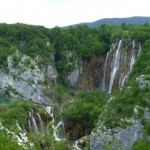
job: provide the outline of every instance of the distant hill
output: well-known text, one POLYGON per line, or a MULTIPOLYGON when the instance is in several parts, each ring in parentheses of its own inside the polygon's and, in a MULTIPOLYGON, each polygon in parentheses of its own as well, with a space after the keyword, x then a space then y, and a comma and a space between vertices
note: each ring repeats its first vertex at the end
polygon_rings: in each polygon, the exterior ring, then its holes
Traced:
MULTIPOLYGON (((93 22, 89 22, 81 23, 80 24, 86 24, 90 27, 99 27, 103 24, 119 25, 123 24, 121 23, 130 24, 138 24, 140 25, 146 23, 150 24, 150 17, 144 17, 136 16, 136 17, 120 18, 107 18, 98 20, 93 22)), ((78 24, 74 24, 76 25, 70 25, 73 26, 80 25, 78 24)))

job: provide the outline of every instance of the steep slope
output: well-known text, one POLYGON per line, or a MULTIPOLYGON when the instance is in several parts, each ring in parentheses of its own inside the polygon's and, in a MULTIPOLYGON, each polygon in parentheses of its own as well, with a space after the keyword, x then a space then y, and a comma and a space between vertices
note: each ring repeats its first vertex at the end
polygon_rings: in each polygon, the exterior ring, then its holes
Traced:
POLYGON ((0 95, 3 96, 22 99, 28 101, 32 101, 36 103, 49 105, 52 101, 52 95, 48 94, 54 89, 49 85, 53 86, 56 82, 57 74, 55 67, 54 59, 54 55, 51 51, 49 39, 37 28, 32 26, 22 25, 24 24, 9 25, 1 24, 0 27, 0 60, 1 64, 0 69, 0 95), (42 53, 40 49, 44 49, 42 53), (35 36, 34 40, 31 38, 35 36))
MULTIPOLYGON (((97 124, 96 129, 91 133, 90 148, 92 150, 102 150, 106 148, 117 149, 121 149, 121 148, 129 150, 132 149, 133 145, 134 144, 139 142, 140 144, 140 140, 145 140, 145 141, 149 140, 150 136, 150 125, 149 127, 150 119, 150 83, 150 76, 149 72, 150 72, 149 68, 150 64, 149 57, 150 57, 149 48, 149 41, 147 41, 143 46, 143 48, 141 56, 139 57, 131 74, 132 75, 129 82, 128 86, 124 88, 123 89, 112 96, 110 98, 105 107, 105 109, 101 115, 99 116, 99 120, 97 124), (139 64, 143 65, 143 69, 139 65, 139 64), (143 61, 144 59, 145 63, 143 61)), ((149 149, 148 142, 147 143, 147 148, 144 149, 149 149)), ((142 147, 146 147, 146 145, 144 146, 142 147)))
POLYGON ((132 70, 134 64, 136 59, 140 53, 141 51, 141 47, 140 43, 136 42, 130 38, 129 39, 125 39, 117 40, 116 43, 112 43, 110 50, 110 51, 107 52, 106 56, 102 55, 98 56, 95 56, 89 59, 83 61, 78 64, 80 64, 74 71, 69 74, 67 78, 71 86, 74 87, 84 89, 91 89, 100 88, 109 93, 111 93, 113 88, 113 90, 120 89, 120 87, 124 85, 128 77, 129 72, 132 70))

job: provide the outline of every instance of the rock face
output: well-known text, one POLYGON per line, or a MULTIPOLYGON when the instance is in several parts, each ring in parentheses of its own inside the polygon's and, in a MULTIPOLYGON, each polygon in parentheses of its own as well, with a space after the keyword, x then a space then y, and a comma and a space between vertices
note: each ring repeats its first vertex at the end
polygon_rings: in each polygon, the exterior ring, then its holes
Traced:
MULTIPOLYGON (((8 56, 7 63, 8 61, 8 68, 5 70, 1 70, 0 73, 0 94, 5 96, 9 96, 17 98, 20 98, 27 101, 32 101, 36 103, 43 104, 48 104, 52 101, 50 97, 46 96, 44 92, 46 90, 45 81, 47 76, 41 71, 36 62, 29 57, 29 56, 22 54, 18 51, 17 51, 12 55, 8 56)), ((54 81, 57 75, 53 70, 54 70, 50 65, 46 68, 48 68, 47 74, 50 74, 52 78, 49 78, 54 81)))
POLYGON ((82 60, 82 63, 78 63, 81 64, 77 66, 75 70, 68 74, 67 78, 71 86, 76 88, 83 89, 89 89, 100 88, 110 93, 114 90, 119 88, 123 86, 127 82, 129 73, 132 69, 137 57, 141 51, 141 45, 135 41, 133 41, 130 39, 127 41, 123 39, 119 40, 121 41, 118 40, 114 43, 111 45, 110 50, 105 57, 103 55, 95 56, 92 57, 88 59, 82 60))
POLYGON ((75 87, 78 81, 78 78, 80 73, 80 69, 78 68, 76 68, 72 73, 71 71, 70 75, 68 75, 67 79, 68 79, 71 86, 71 87, 75 87))
POLYGON ((96 133, 98 134, 92 132, 90 140, 90 149, 93 150, 103 150, 105 149, 105 145, 110 145, 116 149, 120 150, 119 149, 119 147, 121 147, 127 150, 130 150, 132 145, 138 140, 144 138, 143 131, 143 125, 142 125, 140 120, 135 120, 133 123, 133 125, 129 126, 128 127, 124 129, 120 128, 115 129, 114 135, 113 136, 110 130, 105 132, 103 132, 100 134, 96 133), (113 141, 117 141, 117 144, 114 144, 113 141))
POLYGON ((136 78, 136 80, 138 83, 141 90, 142 90, 146 87, 150 87, 150 76, 148 75, 149 76, 142 75, 141 76, 136 78))
POLYGON ((83 137, 85 135, 86 135, 90 134, 88 130, 87 132, 85 125, 85 122, 79 122, 75 124, 65 124, 65 132, 66 130, 65 137, 68 139, 75 139, 83 137))

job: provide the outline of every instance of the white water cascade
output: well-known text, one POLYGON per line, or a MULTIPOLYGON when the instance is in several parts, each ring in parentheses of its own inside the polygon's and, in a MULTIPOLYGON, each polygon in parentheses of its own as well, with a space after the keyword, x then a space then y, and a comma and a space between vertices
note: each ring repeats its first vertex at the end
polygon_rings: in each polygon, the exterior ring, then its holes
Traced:
POLYGON ((47 112, 51 115, 52 119, 51 124, 52 122, 52 127, 54 132, 53 135, 56 141, 66 140, 65 139, 65 130, 63 121, 60 121, 55 127, 54 124, 54 119, 53 108, 54 110, 53 106, 46 106, 46 108, 45 108, 47 112))
POLYGON ((102 88, 105 92, 107 90, 106 87, 106 76, 107 66, 108 58, 111 52, 111 49, 108 53, 107 51, 106 59, 104 65, 104 73, 102 83, 102 88))
POLYGON ((112 91, 113 84, 116 76, 117 71, 119 68, 119 62, 120 58, 121 48, 122 38, 119 42, 118 47, 114 55, 114 57, 111 71, 111 75, 110 80, 108 93, 111 93, 112 91))
POLYGON ((72 146, 76 149, 73 150, 83 150, 79 148, 78 144, 78 140, 74 142, 76 143, 72 146))
MULTIPOLYGON (((135 63, 135 41, 133 41, 132 46, 132 52, 130 64, 130 69, 129 70, 123 79, 121 85, 121 87, 124 86, 125 83, 128 78, 129 75, 132 70, 135 63)), ((138 50, 141 51, 141 48, 138 50)))
POLYGON ((132 46, 132 55, 130 65, 130 72, 132 70, 133 66, 135 63, 135 41, 133 41, 132 46))
POLYGON ((38 130, 35 120, 35 119, 36 118, 32 117, 33 129, 34 132, 37 132, 38 130))
MULTIPOLYGON (((37 132, 38 130, 37 125, 35 119, 33 115, 33 110, 31 110, 31 113, 29 110, 29 115, 31 118, 32 123, 32 127, 31 127, 33 132, 37 132)), ((29 123, 31 121, 28 121, 28 125, 29 123)), ((31 123, 30 124, 31 126, 31 123)))
POLYGON ((45 111, 46 109, 46 112, 50 114, 52 118, 52 122, 54 120, 53 109, 53 107, 51 106, 46 106, 45 111))
POLYGON ((33 149, 34 144, 29 142, 28 138, 26 134, 27 133, 23 131, 18 122, 17 120, 16 122, 16 126, 18 130, 17 129, 17 133, 15 132, 10 131, 9 129, 2 125, 1 121, 0 124, 0 130, 3 130, 7 132, 7 136, 11 138, 12 141, 16 141, 18 144, 18 145, 22 146, 22 149, 30 149, 28 148, 33 149))
POLYGON ((61 120, 54 129, 54 136, 56 141, 66 140, 65 139, 65 133, 64 122, 61 120))
POLYGON ((37 113, 38 118, 39 122, 40 130, 40 136, 44 136, 45 134, 44 130, 43 123, 42 119, 39 113, 37 113))
POLYGON ((31 132, 32 132, 32 129, 30 120, 28 120, 28 125, 31 132))

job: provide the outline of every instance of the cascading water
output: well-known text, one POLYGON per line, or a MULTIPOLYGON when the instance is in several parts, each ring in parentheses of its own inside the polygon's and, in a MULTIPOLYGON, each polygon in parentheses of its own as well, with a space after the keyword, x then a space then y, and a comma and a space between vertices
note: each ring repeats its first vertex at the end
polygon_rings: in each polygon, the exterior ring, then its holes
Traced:
MULTIPOLYGON (((37 125, 35 119, 33 115, 33 110, 31 110, 31 113, 29 110, 29 116, 31 117, 32 125, 32 130, 33 132, 37 132, 38 130, 37 125)), ((29 125, 29 120, 28 123, 29 125)), ((30 124, 31 126, 31 123, 30 124)))
POLYGON ((141 45, 141 43, 139 43, 139 47, 138 56, 139 56, 142 50, 141 45))
POLYGON ((54 123, 54 117, 53 110, 53 106, 46 106, 45 111, 46 109, 46 113, 47 112, 51 115, 52 119, 51 123, 52 125, 53 131, 54 131, 53 135, 56 141, 66 140, 65 139, 65 130, 63 121, 60 121, 56 126, 55 128, 54 123))
POLYGON ((130 65, 130 72, 132 70, 133 66, 135 63, 135 41, 133 41, 132 48, 132 55, 130 65))
POLYGON ((61 120, 54 129, 54 136, 56 141, 66 140, 65 139, 65 133, 64 122, 61 120))
POLYGON ((30 110, 29 112, 29 117, 32 117, 30 110))
POLYGON ((45 134, 43 124, 43 122, 39 113, 37 113, 38 118, 39 122, 40 130, 40 136, 44 136, 45 134))
POLYGON ((111 93, 112 91, 113 84, 116 76, 117 71, 119 68, 119 62, 120 58, 121 48, 122 38, 119 42, 118 47, 114 55, 114 57, 112 67, 110 80, 108 93, 111 93))
POLYGON ((35 119, 36 118, 32 117, 33 128, 33 132, 37 132, 38 130, 35 120, 35 119))
POLYGON ((32 132, 32 129, 30 120, 28 120, 28 125, 31 132, 32 132))
POLYGON ((52 118, 52 122, 54 120, 53 109, 53 107, 51 106, 46 106, 46 109, 45 107, 47 114, 48 112, 51 116, 52 118))
MULTIPOLYGON (((132 46, 132 52, 130 64, 130 69, 129 70, 123 79, 121 85, 121 87, 124 86, 125 83, 128 78, 129 75, 132 70, 135 63, 135 41, 133 41, 132 46)), ((141 51, 140 48, 139 51, 141 51)))
POLYGON ((104 73, 102 83, 102 88, 105 92, 106 90, 106 78, 107 64, 109 55, 111 51, 111 49, 108 53, 107 51, 106 59, 104 65, 104 73))
MULTIPOLYGON (((50 122, 52 125, 53 131, 55 131, 54 122, 53 107, 51 106, 46 106, 46 108, 45 109, 48 114, 52 117, 52 121, 50 122)), ((47 130, 47 132, 48 132, 48 131, 47 130)))
POLYGON ((78 140, 74 142, 76 143, 72 146, 76 149, 73 150, 83 150, 79 148, 78 144, 78 140))

